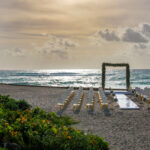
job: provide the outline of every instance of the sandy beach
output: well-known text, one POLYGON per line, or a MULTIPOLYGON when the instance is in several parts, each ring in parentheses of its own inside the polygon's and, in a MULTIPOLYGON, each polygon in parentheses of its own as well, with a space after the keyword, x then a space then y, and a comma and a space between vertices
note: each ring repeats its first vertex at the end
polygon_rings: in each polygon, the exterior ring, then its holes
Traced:
MULTIPOLYGON (((83 130, 88 133, 92 133, 104 137, 105 140, 109 142, 110 146, 110 149, 115 150, 150 150, 150 111, 146 103, 139 100, 133 96, 128 96, 141 108, 138 110, 120 110, 116 102, 112 102, 109 98, 109 107, 110 115, 106 116, 100 108, 97 97, 97 93, 95 90, 95 107, 93 115, 88 114, 85 108, 87 102, 88 90, 84 90, 85 96, 79 114, 74 114, 72 110, 73 101, 70 102, 65 110, 64 109, 63 115, 70 116, 80 121, 80 123, 73 126, 79 129, 83 130)), ((0 95, 10 95, 10 97, 17 99, 24 99, 32 105, 33 107, 38 106, 44 109, 48 112, 55 111, 56 113, 56 105, 60 100, 61 97, 66 90, 66 88, 39 87, 33 86, 24 86, 10 85, 0 84, 0 95)))

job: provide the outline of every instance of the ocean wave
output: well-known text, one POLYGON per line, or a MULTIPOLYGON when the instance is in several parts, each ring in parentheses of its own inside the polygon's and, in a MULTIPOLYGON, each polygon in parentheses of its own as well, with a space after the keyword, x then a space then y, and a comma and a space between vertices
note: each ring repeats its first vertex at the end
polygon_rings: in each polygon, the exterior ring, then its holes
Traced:
MULTIPOLYGON (((19 71, 11 70, 8 71, 0 70, 0 83, 14 84, 23 85, 28 85, 49 86, 62 86, 66 87, 67 86, 73 86, 77 87, 81 86, 86 87, 91 87, 89 86, 97 87, 101 86, 101 71, 99 70, 82 70, 84 69, 78 70, 74 69, 76 70, 71 69, 73 70, 39 70, 33 71, 35 70, 29 71, 22 71, 24 70, 19 71)), ((125 88, 126 86, 126 74, 124 70, 117 70, 111 71, 113 70, 108 70, 106 74, 106 85, 107 87, 120 88, 125 88)), ((150 70, 131 70, 131 84, 132 88, 137 86, 142 88, 146 87, 150 87, 150 70)))

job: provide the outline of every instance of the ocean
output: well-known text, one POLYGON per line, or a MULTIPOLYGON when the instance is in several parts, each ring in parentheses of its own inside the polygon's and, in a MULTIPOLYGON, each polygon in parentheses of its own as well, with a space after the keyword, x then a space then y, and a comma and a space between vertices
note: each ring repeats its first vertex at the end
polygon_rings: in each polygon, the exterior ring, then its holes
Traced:
MULTIPOLYGON (((83 87, 92 87, 90 86, 96 87, 100 87, 101 85, 101 70, 99 69, 65 69, 61 70, 0 70, 0 83, 8 84, 27 85, 44 86, 65 87, 71 86, 76 87, 82 86, 83 87)), ((125 70, 119 69, 121 70, 107 70, 106 75, 106 88, 122 88, 122 89, 126 88, 126 75, 125 70)), ((148 87, 150 88, 150 70, 131 70, 130 76, 131 76, 130 80, 132 88, 137 87, 143 88, 148 87)))

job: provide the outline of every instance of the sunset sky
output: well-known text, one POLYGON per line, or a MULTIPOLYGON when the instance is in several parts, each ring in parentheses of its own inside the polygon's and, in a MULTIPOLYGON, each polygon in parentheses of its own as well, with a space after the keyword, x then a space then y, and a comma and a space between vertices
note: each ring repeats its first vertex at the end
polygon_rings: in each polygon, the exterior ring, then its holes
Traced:
POLYGON ((150 0, 0 0, 0 69, 52 69, 85 68, 100 68, 102 62, 125 63, 129 63, 132 68, 145 68, 150 69, 150 12, 149 14, 150 6, 150 0))

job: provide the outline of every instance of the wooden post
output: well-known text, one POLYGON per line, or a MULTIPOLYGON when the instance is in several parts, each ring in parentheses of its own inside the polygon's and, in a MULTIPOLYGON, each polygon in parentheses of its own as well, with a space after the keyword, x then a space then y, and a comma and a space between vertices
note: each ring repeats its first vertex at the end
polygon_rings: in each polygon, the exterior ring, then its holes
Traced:
POLYGON ((104 91, 105 89, 105 74, 106 70, 104 69, 106 69, 105 64, 104 62, 102 65, 102 87, 104 91))

